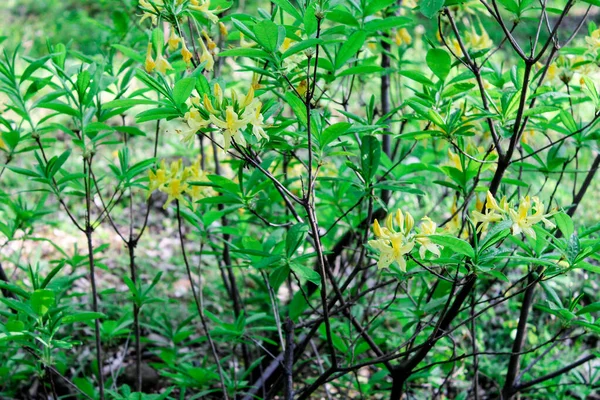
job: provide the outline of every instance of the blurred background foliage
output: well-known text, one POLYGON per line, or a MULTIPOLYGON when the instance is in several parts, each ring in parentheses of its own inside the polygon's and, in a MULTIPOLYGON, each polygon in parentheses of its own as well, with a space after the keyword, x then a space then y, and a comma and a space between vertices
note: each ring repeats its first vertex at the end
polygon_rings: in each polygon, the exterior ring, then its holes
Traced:
POLYGON ((52 43, 64 43, 85 54, 96 54, 101 53, 115 29, 120 30, 123 34, 127 33, 128 18, 138 2, 131 0, 2 0, 0 4, 0 12, 2 19, 1 35, 6 37, 6 49, 11 50, 20 45, 27 54, 34 57, 38 57, 47 53, 46 38, 51 38, 52 43))

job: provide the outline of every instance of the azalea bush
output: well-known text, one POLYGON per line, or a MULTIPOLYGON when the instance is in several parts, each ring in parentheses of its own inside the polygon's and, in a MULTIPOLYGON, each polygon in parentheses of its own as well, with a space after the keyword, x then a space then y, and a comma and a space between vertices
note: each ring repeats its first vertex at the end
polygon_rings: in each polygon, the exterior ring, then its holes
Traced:
POLYGON ((93 46, 48 35, 43 45, 25 46, 16 34, 5 38, 0 62, 1 236, 0 281, 0 398, 176 399, 449 398, 587 398, 600 388, 598 365, 600 242, 598 194, 600 94, 600 29, 593 23, 600 11, 598 0, 508 1, 279 0, 250 2, 223 0, 100 1, 95 7, 97 33, 81 22, 80 31, 99 36, 93 46))

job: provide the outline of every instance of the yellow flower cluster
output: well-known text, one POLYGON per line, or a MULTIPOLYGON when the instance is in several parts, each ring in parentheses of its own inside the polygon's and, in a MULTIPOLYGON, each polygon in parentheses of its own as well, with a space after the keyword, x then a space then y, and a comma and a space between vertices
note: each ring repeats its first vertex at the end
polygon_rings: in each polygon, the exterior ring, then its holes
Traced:
POLYGON ((196 133, 201 129, 208 127, 211 123, 221 131, 224 137, 224 151, 228 150, 233 139, 239 145, 245 146, 246 142, 242 132, 250 125, 252 128, 252 132, 258 141, 269 138, 265 131, 264 117, 261 113, 262 102, 254 96, 254 89, 251 85, 246 97, 238 97, 235 91, 231 90, 231 98, 225 98, 222 89, 219 84, 215 84, 212 99, 205 93, 202 99, 198 97, 191 99, 192 107, 185 115, 184 120, 190 128, 184 131, 178 131, 184 144, 188 145, 192 143, 196 133))
POLYGON ((165 75, 168 70, 172 70, 173 68, 169 62, 164 58, 161 51, 157 52, 156 60, 152 56, 153 50, 153 46, 152 42, 148 42, 147 51, 145 62, 145 68, 146 72, 151 73, 155 70, 165 75))
MULTIPOLYGON (((169 1, 179 6, 184 3, 184 0, 139 0, 138 4, 143 13, 140 23, 147 19, 151 20, 153 25, 157 25, 159 16, 165 8, 165 1, 169 1)), ((219 17, 215 14, 220 11, 217 9, 211 9, 210 4, 210 0, 190 0, 188 3, 188 10, 195 11, 202 13, 204 17, 215 23, 219 22, 219 17)))
POLYGON ((540 201, 538 197, 532 197, 528 196, 522 197, 519 204, 516 208, 503 197, 499 204, 494 198, 488 190, 486 201, 486 207, 485 214, 477 211, 473 212, 474 223, 479 224, 477 231, 479 232, 487 230, 489 224, 505 220, 512 220, 512 234, 515 235, 522 233, 534 239, 537 237, 533 226, 539 222, 543 222, 547 228, 553 228, 555 225, 547 219, 552 216, 554 212, 544 214, 544 204, 540 201))
POLYGON ((200 167, 200 162, 199 158, 193 165, 184 168, 181 159, 171 163, 170 168, 167 168, 163 159, 158 169, 149 171, 149 178, 148 197, 156 190, 167 194, 168 197, 163 207, 166 208, 174 199, 181 202, 185 201, 184 194, 188 196, 193 206, 195 207, 195 203, 207 195, 207 188, 203 186, 191 184, 197 182, 203 182, 207 181, 205 172, 200 167))
POLYGON ((590 33, 590 36, 585 36, 585 40, 588 46, 588 50, 593 53, 596 54, 600 49, 600 28, 598 28, 590 33))
MULTIPOLYGON (((156 70, 164 74, 169 70, 173 69, 169 62, 163 56, 162 51, 163 45, 158 45, 159 49, 154 49, 151 42, 148 45, 145 63, 145 70, 150 73, 156 70), (153 50, 156 50, 156 59, 153 58, 153 50)), ((205 70, 212 71, 214 67, 214 57, 218 51, 216 44, 210 37, 206 31, 202 30, 202 37, 198 38, 198 42, 200 46, 200 62, 205 64, 205 70)), ((210 0, 191 0, 187 3, 189 10, 200 12, 213 23, 219 23, 219 29, 224 37, 227 33, 227 29, 219 20, 216 14, 217 10, 210 10, 210 0)), ((149 18, 155 26, 157 25, 161 12, 165 9, 164 0, 139 0, 139 7, 144 11, 140 23, 149 18)), ((169 37, 167 41, 167 46, 170 52, 176 52, 181 44, 181 55, 185 63, 189 64, 193 58, 193 54, 187 46, 184 38, 178 35, 176 26, 171 26, 169 37)), ((177 6, 183 4, 184 0, 170 0, 176 2, 177 6)))
POLYGON ((389 267, 393 262, 397 263, 401 271, 406 272, 406 264, 405 255, 409 254, 413 249, 416 243, 420 245, 419 253, 421 258, 425 258, 426 252, 428 251, 439 257, 440 251, 442 247, 432 242, 428 236, 436 233, 437 226, 429 217, 424 217, 420 225, 420 233, 413 232, 414 222, 412 215, 408 212, 404 213, 398 209, 395 214, 389 214, 385 221, 385 226, 380 226, 378 220, 374 220, 373 229, 376 239, 368 242, 369 246, 376 250, 380 253, 378 264, 380 269, 389 267))
MULTIPOLYGON (((288 73, 294 70, 305 58, 304 52, 300 52, 292 55, 288 57, 283 60, 282 66, 285 72, 288 73)), ((281 45, 280 44, 279 51, 284 54, 295 42, 292 38, 286 37, 281 45)), ((294 33, 298 36, 301 37, 302 32, 298 30, 294 33)))
POLYGON ((412 42, 412 37, 406 28, 397 29, 394 40, 397 46, 401 46, 404 42, 408 47, 412 42))
MULTIPOLYGON (((483 146, 477 146, 473 141, 468 141, 464 153, 465 155, 462 160, 460 155, 448 149, 448 161, 445 165, 451 167, 458 169, 459 171, 463 171, 463 161, 464 163, 464 167, 469 168, 472 162, 479 164, 472 159, 490 161, 497 158, 497 152, 494 150, 488 154, 483 146)), ((483 167, 484 171, 489 169, 494 170, 496 165, 487 163, 483 167)))
MULTIPOLYGON (((478 33, 472 25, 470 32, 466 32, 465 39, 463 43, 464 47, 468 50, 473 51, 478 51, 487 49, 492 48, 494 44, 485 30, 481 24, 479 27, 480 33, 478 33)), ((453 38, 450 44, 455 54, 460 57, 464 56, 462 49, 458 40, 453 38)), ((437 37, 441 42, 441 38, 438 31, 437 37)))

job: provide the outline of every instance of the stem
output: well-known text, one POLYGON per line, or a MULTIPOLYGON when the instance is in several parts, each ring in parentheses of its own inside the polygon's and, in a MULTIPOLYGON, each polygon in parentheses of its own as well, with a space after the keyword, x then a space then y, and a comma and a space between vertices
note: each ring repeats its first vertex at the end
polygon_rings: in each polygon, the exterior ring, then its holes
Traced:
MULTIPOLYGON (((135 341, 136 363, 136 392, 142 392, 142 382, 141 363, 142 357, 140 336, 141 338, 141 332, 139 320, 140 307, 139 307, 134 300, 133 305, 134 329, 135 341)), ((127 242, 129 256, 131 279, 135 286, 137 287, 137 270, 135 262, 135 242, 127 242)))
POLYGON ((286 383, 285 400, 293 400, 294 396, 293 383, 293 366, 294 360, 293 356, 294 350, 293 352, 294 342, 293 338, 294 332, 294 325, 290 318, 288 317, 285 322, 286 344, 285 352, 284 356, 284 360, 286 379, 286 383))
MULTIPOLYGON (((86 231, 86 235, 90 268, 90 278, 92 293, 92 309, 94 312, 98 312, 98 299, 95 275, 95 265, 92 240, 92 230, 88 223, 86 231)), ((99 319, 95 319, 94 323, 96 350, 96 357, 98 369, 99 392, 100 398, 102 400, 104 399, 104 380, 102 371, 103 361, 103 355, 100 334, 100 324, 99 319)), ((90 196, 87 196, 88 211, 90 206, 90 196)))
MULTIPOLYGON (((90 280, 92 292, 92 310, 97 313, 98 311, 98 297, 95 273, 95 266, 93 242, 93 228, 91 224, 92 194, 92 178, 91 171, 92 157, 84 158, 83 162, 85 191, 86 198, 85 233, 87 241, 88 253, 90 272, 90 280)), ((104 400, 104 379, 102 370, 103 360, 102 348, 100 334, 100 323, 99 319, 94 319, 96 350, 96 358, 98 370, 99 392, 100 400, 104 400)))
POLYGON ((509 360, 505 383, 502 392, 502 399, 509 400, 514 392, 515 380, 518 374, 520 366, 520 362, 521 350, 524 344, 527 330, 527 320, 533 301, 533 297, 536 285, 535 285, 538 280, 533 276, 535 275, 530 272, 528 282, 528 287, 524 295, 519 318, 516 335, 512 347, 512 354, 509 360))
POLYGON ((229 399, 220 360, 216 348, 209 331, 207 322, 203 312, 203 308, 194 283, 189 262, 188 260, 183 237, 182 222, 180 210, 180 205, 178 200, 176 200, 176 209, 177 213, 178 229, 180 244, 182 250, 183 258, 195 303, 200 320, 207 337, 214 359, 217 364, 221 386, 223 394, 223 399, 227 400, 229 399))

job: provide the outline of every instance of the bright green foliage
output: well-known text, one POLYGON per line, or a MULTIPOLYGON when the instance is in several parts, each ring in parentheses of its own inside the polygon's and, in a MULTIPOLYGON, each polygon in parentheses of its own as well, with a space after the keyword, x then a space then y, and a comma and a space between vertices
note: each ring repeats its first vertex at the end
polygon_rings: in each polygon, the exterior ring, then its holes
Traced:
POLYGON ((598 205, 600 31, 590 18, 598 13, 597 1, 465 1, 319 0, 296 1, 166 0, 59 2, 24 2, 22 6, 46 15, 23 22, 12 2, 0 9, 14 21, 0 60, 0 398, 35 396, 102 399, 369 398, 586 398, 600 386, 596 345, 600 331, 597 276, 600 272, 600 209, 598 205), (29 42, 23 26, 41 27, 45 40, 29 42), (62 17, 72 5, 76 18, 62 17))

